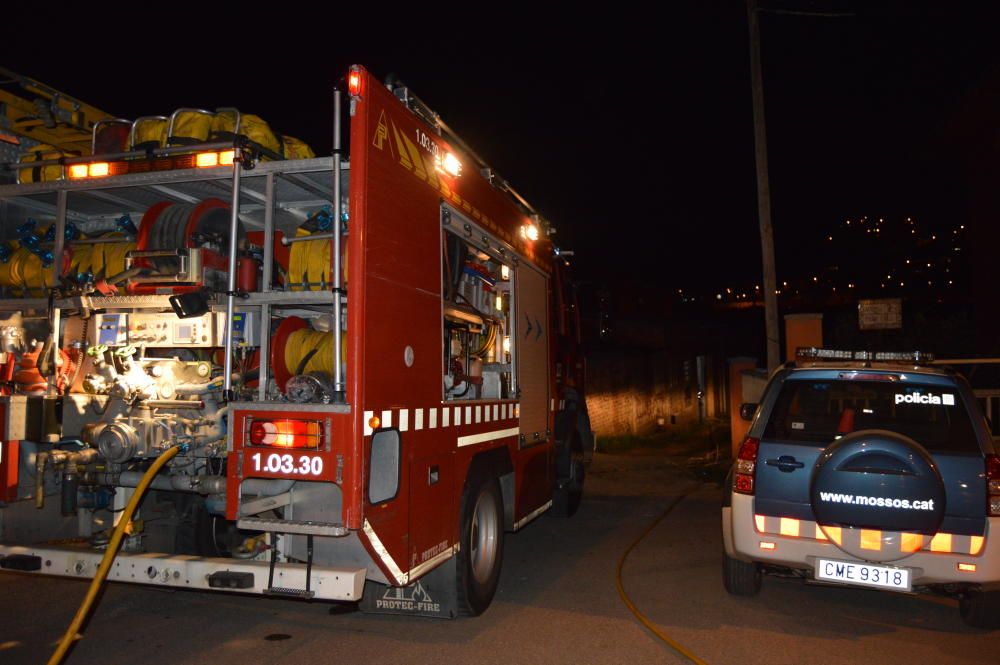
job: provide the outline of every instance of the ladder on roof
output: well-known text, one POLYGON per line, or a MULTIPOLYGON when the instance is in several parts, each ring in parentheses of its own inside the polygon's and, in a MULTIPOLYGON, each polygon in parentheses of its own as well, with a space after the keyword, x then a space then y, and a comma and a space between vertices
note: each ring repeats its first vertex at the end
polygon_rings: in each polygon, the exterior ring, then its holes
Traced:
POLYGON ((7 144, 21 145, 48 144, 69 151, 77 151, 81 154, 90 154, 93 127, 96 122, 114 118, 110 114, 32 79, 0 67, 0 141, 7 144))

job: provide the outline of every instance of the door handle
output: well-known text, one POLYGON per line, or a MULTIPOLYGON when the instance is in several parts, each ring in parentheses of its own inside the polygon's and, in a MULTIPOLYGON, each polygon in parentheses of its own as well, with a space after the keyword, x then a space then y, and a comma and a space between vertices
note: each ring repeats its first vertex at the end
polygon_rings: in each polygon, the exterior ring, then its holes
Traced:
POLYGON ((793 456, 787 455, 783 455, 776 459, 770 459, 766 460, 766 464, 770 466, 777 466, 780 471, 788 473, 804 467, 804 463, 797 461, 793 456))

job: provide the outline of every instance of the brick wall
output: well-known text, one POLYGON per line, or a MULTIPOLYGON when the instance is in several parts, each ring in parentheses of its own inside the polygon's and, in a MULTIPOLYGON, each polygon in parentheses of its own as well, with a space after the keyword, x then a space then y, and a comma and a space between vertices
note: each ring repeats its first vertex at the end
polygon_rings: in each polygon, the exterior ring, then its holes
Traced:
MULTIPOLYGON (((696 362, 694 358, 673 358, 664 352, 633 354, 614 353, 588 357, 588 393, 587 400, 592 429, 600 436, 619 435, 641 435, 657 430, 661 418, 665 429, 697 422, 699 417, 697 389, 696 362)), ((726 399, 719 387, 726 384, 719 374, 722 370, 709 358, 706 369, 705 417, 717 417, 727 411, 726 399)))

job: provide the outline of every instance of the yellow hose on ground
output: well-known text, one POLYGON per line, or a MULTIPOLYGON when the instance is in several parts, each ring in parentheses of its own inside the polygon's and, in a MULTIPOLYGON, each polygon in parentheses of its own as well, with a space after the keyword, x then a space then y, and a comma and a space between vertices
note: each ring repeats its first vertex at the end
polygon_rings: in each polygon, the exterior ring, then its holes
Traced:
POLYGON ((82 624, 86 618, 116 556, 127 527, 145 492, 160 469, 182 450, 182 446, 174 446, 161 454, 147 471, 139 483, 125 508, 120 520, 114 531, 101 562, 84 599, 56 650, 48 661, 48 665, 59 665, 63 660, 69 648, 73 643, 82 624))
POLYGON ((616 584, 618 592, 622 600, 633 615, 648 629, 661 640, 678 653, 695 665, 707 665, 707 662, 702 659, 681 644, 670 637, 661 630, 638 609, 625 592, 622 580, 622 570, 626 559, 631 552, 687 495, 687 492, 678 497, 668 505, 661 515, 648 526, 628 547, 619 559, 616 570, 616 584))

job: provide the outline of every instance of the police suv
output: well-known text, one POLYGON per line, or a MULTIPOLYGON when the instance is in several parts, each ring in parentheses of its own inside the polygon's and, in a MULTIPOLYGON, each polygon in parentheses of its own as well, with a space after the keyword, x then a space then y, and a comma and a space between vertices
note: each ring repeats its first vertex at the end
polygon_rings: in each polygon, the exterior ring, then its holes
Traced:
POLYGON ((772 375, 759 404, 744 404, 741 417, 752 422, 731 471, 722 511, 724 545, 723 578, 728 593, 747 597, 758 593, 764 572, 788 572, 820 582, 904 592, 928 591, 958 596, 964 622, 977 627, 1000 626, 1000 461, 986 421, 967 381, 949 369, 926 367, 927 354, 897 354, 809 349, 772 375))

